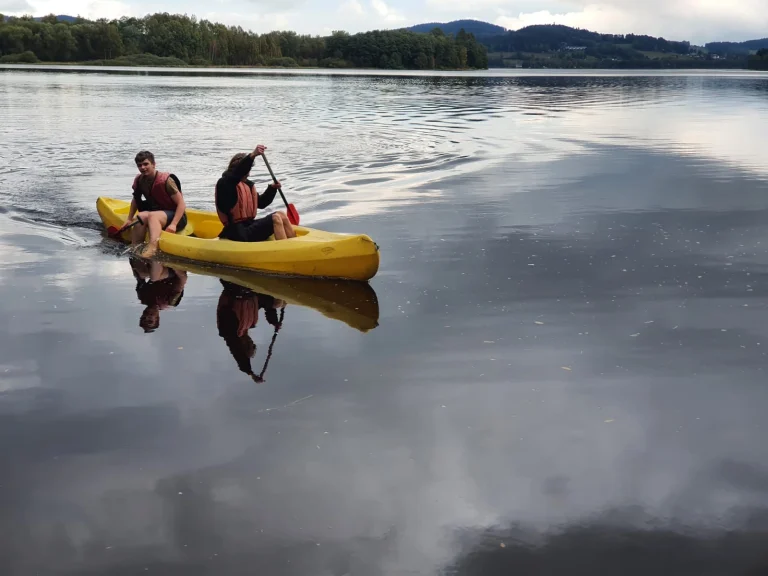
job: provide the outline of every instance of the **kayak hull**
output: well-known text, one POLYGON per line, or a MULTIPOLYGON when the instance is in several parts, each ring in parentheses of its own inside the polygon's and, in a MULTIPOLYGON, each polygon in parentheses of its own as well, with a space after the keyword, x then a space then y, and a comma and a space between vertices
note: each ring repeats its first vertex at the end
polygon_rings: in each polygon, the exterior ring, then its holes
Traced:
MULTIPOLYGON (((273 237, 263 242, 235 242, 211 237, 211 231, 221 230, 221 224, 216 213, 187 209, 188 226, 179 234, 162 233, 159 242, 159 249, 166 254, 187 260, 283 275, 346 279, 366 281, 374 277, 379 267, 379 250, 374 241, 367 235, 338 234, 301 226, 294 226, 297 238, 275 241, 273 237), (195 235, 196 228, 199 232, 206 231, 207 238, 202 238, 195 235)), ((105 226, 120 226, 126 219, 129 204, 123 201, 100 197, 96 202, 99 214, 105 226)))

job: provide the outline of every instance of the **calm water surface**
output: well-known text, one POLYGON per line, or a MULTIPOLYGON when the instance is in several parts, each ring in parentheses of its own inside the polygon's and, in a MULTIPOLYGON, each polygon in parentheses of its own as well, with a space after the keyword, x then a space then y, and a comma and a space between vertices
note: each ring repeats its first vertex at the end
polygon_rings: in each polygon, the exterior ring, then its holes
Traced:
MULTIPOLYGON (((768 425, 768 74, 403 76, 337 75, 184 76, 0 70, 0 567, 1 574, 284 574, 288 575, 761 574, 768 570, 768 425), (154 150, 160 167, 180 175, 189 205, 211 209, 214 183, 232 154, 265 142, 271 164, 307 224, 335 231, 369 233, 381 247, 381 270, 369 284, 267 278, 165 262, 151 269, 132 263, 101 232, 94 201, 100 195, 128 198, 136 150, 154 150), (259 323, 244 337, 231 322, 235 293, 259 307, 259 323)), ((269 175, 257 165, 254 174, 265 186, 269 175)))

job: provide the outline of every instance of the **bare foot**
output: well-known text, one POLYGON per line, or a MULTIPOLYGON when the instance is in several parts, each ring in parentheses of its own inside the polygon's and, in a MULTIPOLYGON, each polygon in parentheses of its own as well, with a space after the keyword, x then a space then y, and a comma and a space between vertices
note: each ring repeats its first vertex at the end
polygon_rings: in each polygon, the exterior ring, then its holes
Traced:
POLYGON ((148 244, 146 248, 140 254, 142 258, 148 259, 152 258, 157 252, 157 246, 154 244, 148 244))

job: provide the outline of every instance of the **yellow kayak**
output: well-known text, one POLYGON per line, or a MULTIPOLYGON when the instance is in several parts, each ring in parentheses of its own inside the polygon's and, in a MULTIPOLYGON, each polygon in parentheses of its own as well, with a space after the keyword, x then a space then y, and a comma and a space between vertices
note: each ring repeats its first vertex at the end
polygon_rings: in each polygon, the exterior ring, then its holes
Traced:
POLYGON ((261 294, 267 294, 288 304, 312 308, 328 318, 343 322, 349 326, 362 332, 368 332, 378 326, 379 308, 377 295, 368 283, 324 280, 313 278, 283 278, 275 276, 268 276, 252 271, 219 268, 185 262, 177 262, 172 259, 163 260, 163 264, 171 268, 184 270, 191 273, 214 277, 233 283, 261 294))
MULTIPOLYGON (((195 261, 278 274, 368 281, 376 275, 379 265, 379 254, 378 247, 369 236, 333 233, 295 225, 296 238, 275 241, 273 237, 263 242, 234 242, 217 238, 222 226, 215 212, 207 212, 187 208, 188 226, 179 234, 162 233, 159 242, 159 249, 168 255, 195 261)), ((130 204, 124 201, 101 197, 97 201, 97 209, 105 226, 121 226, 126 220, 130 204)))

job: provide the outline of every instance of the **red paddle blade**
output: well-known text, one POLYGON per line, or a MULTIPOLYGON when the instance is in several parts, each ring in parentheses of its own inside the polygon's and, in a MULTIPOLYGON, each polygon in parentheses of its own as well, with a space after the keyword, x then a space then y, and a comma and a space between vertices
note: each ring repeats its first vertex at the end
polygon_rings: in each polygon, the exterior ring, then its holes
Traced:
POLYGON ((293 204, 289 204, 287 210, 289 220, 292 225, 299 225, 300 220, 298 211, 293 204))
POLYGON ((109 236, 113 236, 117 235, 120 231, 120 229, 114 226, 110 226, 107 228, 107 232, 109 236))

